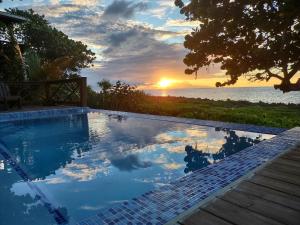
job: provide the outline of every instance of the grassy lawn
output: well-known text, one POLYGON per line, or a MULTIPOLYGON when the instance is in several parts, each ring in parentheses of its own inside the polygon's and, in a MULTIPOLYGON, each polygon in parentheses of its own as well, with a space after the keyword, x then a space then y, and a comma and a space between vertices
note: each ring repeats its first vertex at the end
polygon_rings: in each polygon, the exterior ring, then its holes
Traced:
POLYGON ((162 115, 181 117, 211 120, 230 122, 243 123, 261 125, 274 127, 291 128, 296 126, 300 126, 300 105, 271 104, 261 103, 252 103, 244 101, 233 101, 229 100, 225 101, 216 101, 204 99, 199 99, 175 97, 158 97, 150 96, 145 98, 145 100, 138 104, 136 108, 130 111, 149 114, 162 115))

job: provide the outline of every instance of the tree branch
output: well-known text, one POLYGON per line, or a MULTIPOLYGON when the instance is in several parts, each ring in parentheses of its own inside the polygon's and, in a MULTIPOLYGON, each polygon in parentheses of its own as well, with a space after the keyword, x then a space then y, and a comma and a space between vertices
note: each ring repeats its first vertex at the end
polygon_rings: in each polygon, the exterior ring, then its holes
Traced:
POLYGON ((294 67, 288 74, 288 78, 291 79, 300 69, 300 62, 296 63, 294 67))
POLYGON ((268 73, 269 79, 268 80, 273 77, 278 79, 282 81, 284 78, 280 76, 277 74, 272 73, 269 69, 266 69, 267 75, 268 73))
POLYGON ((281 84, 277 85, 274 85, 274 88, 277 89, 278 89, 284 92, 284 93, 292 91, 300 91, 300 78, 299 78, 296 83, 291 83, 290 81, 286 82, 284 80, 281 84))

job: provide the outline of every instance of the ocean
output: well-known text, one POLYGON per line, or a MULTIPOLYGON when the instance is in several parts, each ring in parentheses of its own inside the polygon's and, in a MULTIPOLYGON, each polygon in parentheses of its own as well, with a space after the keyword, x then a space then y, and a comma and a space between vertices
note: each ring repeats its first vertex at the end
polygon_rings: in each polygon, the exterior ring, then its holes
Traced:
POLYGON ((192 88, 186 89, 152 90, 145 90, 146 93, 157 96, 179 96, 195 98, 199 98, 217 100, 225 100, 229 99, 234 100, 244 100, 252 102, 256 102, 277 103, 284 103, 286 104, 291 103, 296 104, 300 104, 300 92, 291 92, 283 94, 280 90, 276 90, 272 87, 240 87, 238 88, 192 88))

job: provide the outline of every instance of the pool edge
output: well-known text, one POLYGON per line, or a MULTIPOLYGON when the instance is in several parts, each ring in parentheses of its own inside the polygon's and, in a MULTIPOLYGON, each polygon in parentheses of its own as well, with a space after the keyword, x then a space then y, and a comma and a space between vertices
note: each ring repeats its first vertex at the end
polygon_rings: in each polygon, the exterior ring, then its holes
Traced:
POLYGON ((178 216, 167 223, 164 225, 178 225, 178 222, 182 223, 181 222, 196 212, 201 207, 203 207, 208 204, 219 196, 221 196, 225 194, 236 187, 242 182, 249 179, 255 175, 255 174, 263 169, 281 156, 291 151, 296 147, 300 145, 300 141, 299 141, 294 144, 294 145, 287 148, 277 155, 272 159, 266 162, 261 165, 250 171, 246 174, 227 186, 219 190, 215 193, 200 202, 185 212, 179 215, 178 216))
MULTIPOLYGON (((98 112, 108 114, 112 114, 137 118, 157 120, 180 123, 191 124, 212 127, 219 127, 260 133, 265 133, 266 130, 278 136, 276 136, 268 141, 260 142, 264 144, 267 143, 265 147, 278 147, 278 152, 274 157, 251 170, 247 173, 233 182, 212 194, 195 205, 186 211, 180 214, 165 224, 173 224, 182 219, 183 217, 188 215, 197 208, 214 198, 214 197, 226 192, 244 180, 252 176, 255 172, 264 167, 283 154, 290 150, 295 146, 299 144, 300 134, 300 128, 298 127, 289 130, 278 128, 271 128, 252 125, 244 124, 230 123, 214 121, 210 121, 163 116, 123 112, 91 109, 87 107, 70 107, 72 108, 60 109, 53 109, 35 110, 23 112, 18 112, 6 113, 8 116, 7 120, 1 120, 2 115, 0 113, 0 122, 8 122, 18 120, 43 118, 72 115, 91 112, 98 112), (281 148, 285 143, 288 148, 281 148), (250 126, 250 130, 246 128, 250 126), (8 114, 14 114, 11 116, 8 114), (281 142, 282 146, 279 146, 281 142)), ((247 149, 254 149, 256 145, 247 149)))
POLYGON ((216 127, 229 129, 236 130, 251 132, 268 134, 277 135, 283 132, 289 130, 285 128, 270 127, 248 124, 244 124, 229 122, 216 121, 210 120, 206 120, 187 118, 182 117, 162 116, 160 115, 146 114, 129 112, 117 111, 98 109, 92 109, 91 107, 90 112, 98 112, 106 114, 117 115, 137 118, 157 120, 171 122, 190 124, 211 127, 216 127))
POLYGON ((115 111, 99 109, 95 109, 87 107, 67 107, 65 108, 57 108, 47 109, 33 110, 13 112, 0 112, 0 122, 9 122, 21 120, 35 119, 66 116, 74 114, 79 114, 93 112, 97 112, 105 114, 110 114, 138 118, 171 122, 190 124, 211 127, 215 127, 251 132, 268 134, 277 135, 289 129, 272 127, 254 125, 250 124, 243 124, 237 123, 206 120, 179 117, 165 116, 129 112, 115 111))
POLYGON ((150 224, 174 224, 184 216, 188 215, 198 207, 214 197, 237 185, 239 183, 280 156, 299 144, 300 134, 300 128, 296 127, 280 134, 268 140, 259 143, 231 156, 215 165, 204 168, 170 183, 169 187, 164 190, 157 189, 144 194, 127 202, 98 213, 95 216, 79 222, 78 224, 93 224, 93 222, 89 223, 89 221, 101 221, 105 224, 124 224, 133 220, 142 223, 146 221, 150 224), (187 188, 188 192, 195 191, 198 195, 186 196, 187 188), (193 186, 196 181, 196 191, 188 186, 193 186), (147 218, 142 218, 149 213, 153 213, 147 218), (170 195, 174 195, 176 199, 167 197, 170 195), (232 169, 234 169, 234 176, 232 176, 232 169), (212 186, 214 190, 208 189, 212 186), (235 161, 232 166, 232 159, 235 161), (222 186, 223 182, 227 185, 222 186))

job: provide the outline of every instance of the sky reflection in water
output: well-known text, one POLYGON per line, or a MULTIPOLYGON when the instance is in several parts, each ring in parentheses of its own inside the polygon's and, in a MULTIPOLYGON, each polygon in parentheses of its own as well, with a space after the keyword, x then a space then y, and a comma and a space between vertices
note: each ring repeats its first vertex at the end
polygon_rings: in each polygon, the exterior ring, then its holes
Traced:
MULTIPOLYGON (((168 183, 186 174, 223 159, 223 158, 272 136, 252 133, 168 122, 111 116, 97 113, 91 113, 87 115, 72 116, 72 118, 65 118, 17 122, 0 124, 0 141, 5 144, 10 152, 30 176, 33 183, 39 187, 72 224, 75 220, 79 220, 95 213, 95 211, 107 207, 115 203, 130 199, 154 188, 168 183)), ((9 223, 15 225, 21 220, 26 224, 41 224, 41 218, 44 224, 54 224, 53 219, 35 197, 28 185, 22 180, 4 159, 0 157, 0 170, 1 190, 0 215, 1 221, 6 221, 14 215, 18 215, 18 219, 9 223)))

